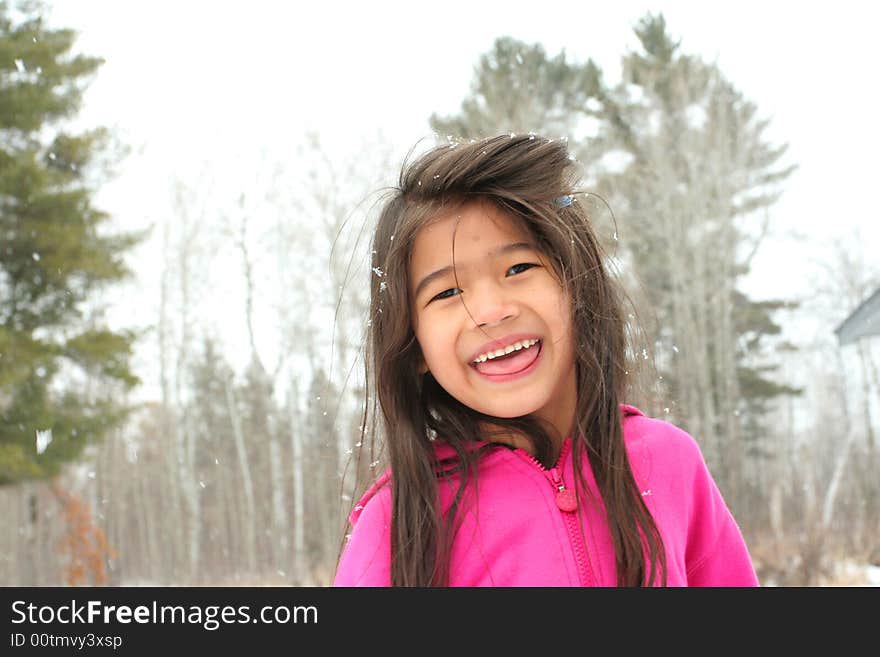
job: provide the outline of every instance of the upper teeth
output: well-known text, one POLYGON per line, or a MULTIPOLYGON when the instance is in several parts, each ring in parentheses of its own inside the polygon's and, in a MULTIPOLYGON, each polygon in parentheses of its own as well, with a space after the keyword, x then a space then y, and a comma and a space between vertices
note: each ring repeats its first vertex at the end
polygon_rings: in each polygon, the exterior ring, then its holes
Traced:
POLYGON ((527 348, 538 343, 539 339, 532 339, 530 340, 524 340, 516 342, 504 348, 493 351, 483 353, 473 360, 474 363, 484 362, 520 349, 527 348))

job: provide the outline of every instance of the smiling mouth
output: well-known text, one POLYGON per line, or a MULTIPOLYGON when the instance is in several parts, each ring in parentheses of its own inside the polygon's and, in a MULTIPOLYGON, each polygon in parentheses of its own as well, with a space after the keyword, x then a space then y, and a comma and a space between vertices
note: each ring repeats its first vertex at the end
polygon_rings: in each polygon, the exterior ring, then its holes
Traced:
POLYGON ((533 338, 514 342, 504 348, 486 352, 474 359, 473 363, 477 363, 506 357, 517 351, 530 348, 537 344, 541 340, 538 338, 533 338))
POLYGON ((488 377, 510 375, 518 373, 528 368, 536 361, 542 350, 542 341, 538 340, 534 345, 486 360, 478 362, 472 362, 471 366, 481 374, 488 377))

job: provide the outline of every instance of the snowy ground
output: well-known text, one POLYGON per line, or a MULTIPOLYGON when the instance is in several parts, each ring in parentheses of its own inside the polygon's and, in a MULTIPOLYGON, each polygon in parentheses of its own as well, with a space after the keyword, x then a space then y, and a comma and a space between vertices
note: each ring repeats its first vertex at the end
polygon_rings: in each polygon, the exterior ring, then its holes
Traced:
POLYGON ((834 585, 845 586, 859 586, 880 587, 880 566, 865 564, 860 564, 849 561, 845 561, 838 564, 834 585))

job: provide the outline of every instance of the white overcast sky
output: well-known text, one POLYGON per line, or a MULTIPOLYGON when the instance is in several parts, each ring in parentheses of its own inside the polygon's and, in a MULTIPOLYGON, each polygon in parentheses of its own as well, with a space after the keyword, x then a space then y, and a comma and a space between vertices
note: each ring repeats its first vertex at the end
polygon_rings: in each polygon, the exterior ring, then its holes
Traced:
POLYGON ((648 11, 662 12, 685 52, 713 61, 771 124, 767 136, 790 145, 788 161, 799 165, 774 211, 773 245, 757 258, 748 286, 758 296, 804 294, 810 263, 835 236, 861 231, 862 244, 880 244, 880 214, 877 209, 880 99, 876 36, 880 3, 843 0, 835 2, 705 2, 641 1, 439 2, 241 2, 57 0, 52 11, 52 23, 79 31, 78 50, 106 59, 87 95, 83 118, 90 123, 111 126, 134 150, 100 198, 121 225, 139 225, 167 211, 170 176, 189 176, 205 161, 230 161, 263 147, 279 158, 313 129, 331 146, 383 135, 402 157, 417 140, 431 137, 427 121, 432 112, 454 113, 469 89, 475 63, 500 35, 542 44, 551 57, 564 49, 571 60, 597 60, 611 81, 617 78, 621 54, 637 45, 631 26, 648 11), (795 229, 808 238, 806 244, 787 237, 795 229))

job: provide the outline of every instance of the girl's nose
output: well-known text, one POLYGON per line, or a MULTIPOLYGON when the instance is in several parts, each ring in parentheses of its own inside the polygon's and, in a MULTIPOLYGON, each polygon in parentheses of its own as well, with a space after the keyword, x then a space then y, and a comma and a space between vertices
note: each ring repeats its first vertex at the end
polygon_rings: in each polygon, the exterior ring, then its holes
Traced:
POLYGON ((478 327, 491 327, 499 324, 518 315, 518 310, 514 302, 499 285, 490 283, 475 288, 476 294, 472 294, 470 311, 478 327))

